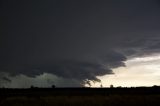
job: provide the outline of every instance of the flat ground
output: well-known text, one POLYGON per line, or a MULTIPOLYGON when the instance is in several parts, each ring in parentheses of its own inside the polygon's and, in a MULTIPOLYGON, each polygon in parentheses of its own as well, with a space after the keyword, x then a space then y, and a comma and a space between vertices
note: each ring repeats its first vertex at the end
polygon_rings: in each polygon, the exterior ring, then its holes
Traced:
POLYGON ((37 89, 1 89, 0 92, 0 106, 115 106, 119 105, 126 106, 133 106, 137 105, 146 106, 159 106, 160 104, 160 97, 159 88, 124 88, 118 89, 120 88, 108 89, 97 89, 87 88, 89 89, 81 88, 75 89, 71 88, 63 89, 56 89, 58 88, 52 89, 39 89, 35 88, 37 89))

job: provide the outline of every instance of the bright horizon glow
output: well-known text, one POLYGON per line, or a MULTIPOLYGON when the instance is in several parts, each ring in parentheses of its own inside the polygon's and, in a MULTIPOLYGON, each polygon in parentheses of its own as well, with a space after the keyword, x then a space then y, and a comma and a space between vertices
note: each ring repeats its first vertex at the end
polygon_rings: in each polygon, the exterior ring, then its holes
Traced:
MULTIPOLYGON (((97 78, 100 78, 102 82, 104 88, 105 87, 109 87, 111 84, 115 86, 115 87, 119 86, 126 87, 145 86, 147 86, 160 85, 160 55, 150 55, 152 56, 138 57, 130 59, 125 62, 126 66, 127 67, 120 67, 112 70, 116 74, 111 75, 107 75, 99 77, 97 78)), ((101 85, 97 83, 92 85, 94 87, 98 87, 101 85)))

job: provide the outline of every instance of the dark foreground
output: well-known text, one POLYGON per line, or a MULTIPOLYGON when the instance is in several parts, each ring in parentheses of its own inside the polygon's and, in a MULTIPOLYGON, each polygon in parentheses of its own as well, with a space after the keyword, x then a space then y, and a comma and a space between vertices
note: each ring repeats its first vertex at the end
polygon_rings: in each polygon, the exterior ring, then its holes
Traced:
POLYGON ((146 87, 142 87, 140 88, 42 88, 22 89, 0 89, 0 106, 118 106, 116 105, 123 106, 133 106, 137 105, 146 106, 159 106, 160 104, 160 87, 152 87, 144 88, 146 87))

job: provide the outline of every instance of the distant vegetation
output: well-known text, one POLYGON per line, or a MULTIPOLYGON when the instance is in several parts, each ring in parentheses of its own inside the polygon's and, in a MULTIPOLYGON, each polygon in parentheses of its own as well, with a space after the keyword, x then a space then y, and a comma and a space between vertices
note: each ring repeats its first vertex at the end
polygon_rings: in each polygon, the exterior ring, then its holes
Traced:
POLYGON ((3 99, 5 98, 1 98, 0 105, 1 106, 134 106, 138 105, 145 106, 159 106, 160 102, 160 95, 116 95, 100 96, 96 95, 92 96, 69 96, 65 95, 63 96, 44 96, 34 97, 18 96, 10 97, 3 99))
POLYGON ((13 89, 1 88, 0 91, 0 106, 133 106, 137 105, 146 106, 155 106, 155 105, 159 106, 160 102, 160 88, 159 86, 147 87, 128 88, 116 87, 110 86, 110 88, 56 88, 54 85, 50 88, 40 88, 32 86, 28 89, 13 89))

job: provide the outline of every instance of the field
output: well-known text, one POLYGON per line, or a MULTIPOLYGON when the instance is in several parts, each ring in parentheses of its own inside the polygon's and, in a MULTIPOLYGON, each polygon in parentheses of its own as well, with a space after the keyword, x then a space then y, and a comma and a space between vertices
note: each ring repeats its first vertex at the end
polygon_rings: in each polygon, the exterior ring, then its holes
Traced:
POLYGON ((108 88, 103 89, 93 88, 65 88, 45 89, 39 89, 35 88, 37 89, 1 89, 0 92, 0 106, 50 106, 115 106, 119 105, 126 106, 136 106, 134 105, 149 106, 160 105, 160 89, 158 88, 112 88, 114 89, 108 88))

